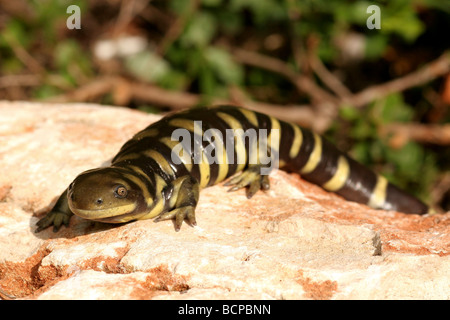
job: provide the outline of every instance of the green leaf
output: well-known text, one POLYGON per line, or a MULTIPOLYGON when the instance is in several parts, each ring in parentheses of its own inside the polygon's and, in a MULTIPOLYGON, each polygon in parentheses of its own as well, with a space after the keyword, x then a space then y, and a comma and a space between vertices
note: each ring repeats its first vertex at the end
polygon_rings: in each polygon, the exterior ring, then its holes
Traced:
POLYGON ((381 106, 381 110, 380 114, 381 118, 380 120, 385 123, 398 122, 406 122, 412 120, 414 113, 411 107, 404 103, 402 95, 399 93, 395 93, 388 96, 384 99, 384 103, 381 106))
POLYGON ((243 74, 242 67, 235 62, 227 51, 218 48, 212 47, 208 47, 204 53, 205 59, 217 77, 225 83, 228 84, 239 84, 242 82, 243 74))
POLYGON ((221 5, 222 4, 222 0, 201 0, 202 4, 206 6, 212 7, 216 7, 221 5))
POLYGON ((24 24, 18 20, 12 19, 0 33, 0 45, 9 47, 10 42, 19 44, 25 48, 27 48, 30 42, 30 33, 26 29, 24 24))
POLYGON ((230 7, 232 11, 241 11, 244 9, 248 9, 252 14, 254 18, 257 25, 263 25, 269 22, 283 20, 288 18, 288 11, 286 6, 283 2, 274 0, 232 0, 230 3, 230 7))
POLYGON ((374 128, 371 124, 366 121, 361 120, 361 121, 356 122, 350 131, 351 131, 351 136, 360 140, 369 139, 375 136, 375 130, 374 128))
POLYGON ((334 10, 334 14, 337 20, 348 23, 353 23, 364 26, 366 25, 366 21, 369 16, 367 9, 372 3, 368 1, 363 1, 359 0, 361 1, 356 1, 352 3, 347 3, 340 5, 335 5, 336 9, 334 10))
POLYGON ((167 89, 178 90, 183 90, 188 82, 188 81, 187 77, 185 73, 179 72, 176 70, 171 69, 164 73, 160 75, 162 76, 158 76, 156 80, 156 83, 162 87, 167 89))
POLYGON ((385 34, 377 33, 377 34, 369 36, 366 37, 366 40, 365 55, 367 59, 372 60, 378 59, 382 56, 386 49, 388 44, 388 36, 385 34))
POLYGON ((43 99, 47 98, 60 94, 60 90, 59 90, 53 86, 45 84, 33 90, 34 92, 33 96, 37 98, 38 99, 43 99))
POLYGON ((162 58, 154 53, 150 51, 143 51, 136 54, 125 57, 125 66, 130 73, 141 79, 145 81, 151 82, 155 81, 159 79, 168 73, 170 69, 170 65, 162 58))
POLYGON ((201 93, 206 95, 210 95, 212 96, 216 87, 216 82, 214 78, 214 76, 211 69, 206 66, 205 66, 200 69, 199 80, 200 89, 201 93))
POLYGON ((82 49, 79 43, 72 39, 68 39, 59 42, 55 47, 53 54, 55 64, 58 69, 60 74, 65 76, 68 81, 73 84, 77 84, 76 83, 75 79, 79 77, 80 70, 86 77, 92 76, 93 72, 92 73, 93 68, 91 64, 90 56, 82 49))
POLYGON ((424 155, 424 150, 417 143, 411 142, 407 142, 400 150, 388 149, 386 154, 386 158, 388 162, 395 164, 396 170, 398 174, 411 180, 416 178, 418 172, 421 172, 421 168, 423 163, 424 155))
POLYGON ((357 108, 350 106, 344 106, 346 105, 342 106, 341 107, 339 111, 340 116, 345 120, 349 121, 353 121, 356 120, 361 117, 361 113, 357 108))
POLYGON ((369 164, 371 162, 370 151, 370 145, 367 143, 357 143, 352 149, 351 156, 361 163, 369 164))
POLYGON ((243 28, 244 23, 245 25, 244 17, 235 13, 228 11, 221 11, 217 13, 218 21, 220 21, 220 31, 224 33, 229 35, 233 35, 239 33, 243 28))
POLYGON ((182 15, 190 10, 191 5, 191 1, 181 0, 170 0, 169 3, 170 9, 177 14, 182 15))
POLYGON ((180 38, 180 43, 185 47, 195 46, 193 47, 203 47, 209 44, 216 32, 217 26, 216 20, 211 14, 204 12, 199 12, 194 15, 190 21, 184 34, 180 38))
POLYGON ((408 42, 412 42, 425 30, 425 26, 414 11, 414 7, 407 4, 402 7, 395 10, 388 10, 382 11, 381 16, 381 32, 386 33, 395 33, 400 36, 408 42))
POLYGON ((73 63, 79 60, 80 56, 83 56, 83 53, 78 43, 73 40, 69 39, 58 43, 59 44, 55 47, 54 56, 55 62, 58 67, 64 68, 73 63))

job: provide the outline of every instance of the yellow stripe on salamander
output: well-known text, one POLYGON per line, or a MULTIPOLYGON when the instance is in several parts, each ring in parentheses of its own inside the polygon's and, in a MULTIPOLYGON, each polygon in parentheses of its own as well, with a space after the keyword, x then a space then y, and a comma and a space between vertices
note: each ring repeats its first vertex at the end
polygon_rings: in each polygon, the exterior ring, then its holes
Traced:
MULTIPOLYGON (((176 127, 180 127, 186 129, 192 133, 196 134, 202 139, 204 133, 202 129, 194 120, 175 118, 170 121, 169 124, 176 127)), ((198 164, 200 173, 200 187, 205 187, 208 185, 210 178, 210 165, 209 160, 207 156, 202 150, 198 150, 201 154, 201 158, 198 164)))
MULTIPOLYGON (((148 207, 150 207, 153 203, 153 198, 150 194, 148 190, 141 180, 137 179, 134 175, 127 175, 125 176, 139 186, 142 191, 143 195, 144 198, 148 207)), ((144 177, 147 177, 146 173, 140 168, 138 166, 130 165, 127 167, 132 170, 136 173, 144 177)))
POLYGON ((252 111, 245 109, 240 108, 239 110, 246 118, 250 123, 256 127, 258 127, 258 121, 255 113, 252 111))
POLYGON ((191 157, 187 151, 183 149, 180 150, 176 149, 182 146, 181 142, 176 140, 172 140, 171 137, 164 137, 159 140, 168 147, 179 157, 181 161, 189 172, 192 170, 192 166, 193 166, 191 157))
POLYGON ((350 173, 350 167, 348 162, 344 156, 339 156, 336 171, 332 178, 329 180, 324 184, 323 183, 323 188, 329 191, 336 191, 342 188, 345 184, 347 180, 350 173))
POLYGON ((275 117, 270 117, 271 121, 271 129, 270 133, 268 137, 268 146, 272 148, 277 151, 279 151, 280 146, 281 132, 281 128, 278 119, 274 118, 275 117))
POLYGON ((313 133, 315 142, 314 147, 305 166, 302 168, 300 172, 304 174, 312 172, 317 166, 319 163, 321 159, 322 151, 322 141, 320 136, 315 133, 313 133))
POLYGON ((142 138, 150 137, 154 137, 158 136, 159 132, 159 130, 155 128, 149 128, 151 129, 146 129, 135 134, 133 138, 132 139, 138 141, 144 139, 142 138))
POLYGON ((227 114, 222 112, 218 112, 217 115, 224 121, 229 125, 230 129, 233 129, 236 137, 235 142, 235 150, 237 158, 237 172, 241 171, 245 168, 247 159, 247 154, 242 137, 235 134, 239 132, 245 133, 241 124, 238 120, 231 116, 227 114))
MULTIPOLYGON (((219 141, 215 140, 218 142, 215 144, 216 148, 216 154, 221 155, 222 155, 222 159, 218 159, 218 174, 216 179, 216 183, 223 181, 226 177, 228 173, 229 166, 229 162, 227 153, 225 149, 223 140, 219 142, 219 141)), ((220 140, 220 139, 216 137, 216 139, 220 140)))
POLYGON ((167 160, 162 154, 157 151, 153 150, 147 150, 142 153, 147 157, 150 158, 156 161, 159 165, 164 171, 167 175, 174 176, 175 174, 171 166, 167 160))
POLYGON ((302 146, 303 137, 302 133, 299 127, 295 125, 291 124, 290 124, 294 131, 294 137, 290 150, 289 155, 291 159, 295 158, 298 154, 300 152, 301 144, 302 146))
POLYGON ((378 175, 376 184, 369 201, 367 205, 373 208, 382 208, 382 207, 385 202, 386 198, 386 194, 388 182, 386 178, 382 176, 378 175))
MULTIPOLYGON (((164 208, 164 204, 165 204, 161 196, 159 196, 154 200, 155 205, 151 209, 149 212, 142 216, 136 217, 135 218, 135 219, 142 220, 153 218, 157 216, 162 212, 164 208)), ((165 182, 159 175, 155 175, 156 183, 156 193, 157 195, 161 195, 161 193, 163 189, 167 184, 165 182)))

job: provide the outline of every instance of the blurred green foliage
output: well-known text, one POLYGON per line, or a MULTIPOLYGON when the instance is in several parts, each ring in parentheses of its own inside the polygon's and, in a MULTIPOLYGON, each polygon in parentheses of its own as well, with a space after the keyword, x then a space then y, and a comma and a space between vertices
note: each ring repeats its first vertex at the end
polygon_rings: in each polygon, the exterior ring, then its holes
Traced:
MULTIPOLYGON (((103 74, 121 74, 168 89, 198 93, 205 97, 229 98, 231 86, 240 87, 250 98, 276 104, 300 104, 312 102, 307 93, 297 92, 295 86, 280 75, 260 68, 247 66, 234 60, 231 48, 242 48, 278 58, 299 72, 311 72, 297 58, 311 49, 329 69, 339 75, 346 86, 354 92, 376 83, 381 83, 410 72, 439 55, 450 46, 442 30, 450 27, 450 7, 447 0, 385 0, 381 1, 345 0, 196 0, 155 0, 148 3, 155 9, 159 19, 146 18, 147 10, 137 13, 131 22, 133 30, 145 36, 150 44, 146 50, 118 59, 120 67, 107 68, 93 57, 93 45, 106 34, 111 34, 119 19, 123 3, 113 1, 21 0, 0 11, 0 76, 35 73, 42 77, 42 83, 22 91, 28 99, 52 97, 77 87, 103 74), (82 30, 66 29, 67 7, 72 4, 80 6, 82 14, 82 30), (366 26, 367 8, 375 3, 381 10, 381 29, 369 30, 366 26), (355 44, 360 50, 355 54, 350 47, 355 44), (169 31, 172 24, 178 24, 178 28, 169 31), (22 50, 29 53, 31 58, 24 56, 22 50), (429 40, 441 37, 443 41, 429 40)), ((449 170, 448 152, 442 152, 442 148, 409 142, 396 149, 391 145, 389 137, 379 136, 379 128, 389 123, 428 122, 433 105, 423 97, 427 91, 438 92, 440 83, 436 81, 405 94, 397 93, 378 100, 361 109, 343 106, 336 122, 327 133, 330 138, 356 158, 383 173, 391 180, 427 200, 431 188, 439 175, 449 170)), ((443 123, 450 121, 448 111, 432 122, 443 123)), ((142 103, 143 109, 155 111, 155 107, 142 103)), ((112 103, 108 95, 101 102, 112 103)))

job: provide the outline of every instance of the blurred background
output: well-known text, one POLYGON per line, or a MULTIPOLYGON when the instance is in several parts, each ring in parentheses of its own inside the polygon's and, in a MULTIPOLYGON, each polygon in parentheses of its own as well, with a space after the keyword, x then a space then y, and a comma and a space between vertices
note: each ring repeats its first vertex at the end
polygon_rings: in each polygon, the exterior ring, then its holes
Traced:
POLYGON ((86 102, 127 107, 160 114, 180 109, 223 103, 245 106, 313 129, 329 138, 342 150, 430 204, 447 211, 450 207, 450 2, 439 0, 344 1, 340 0, 193 0, 107 0, 83 1, 42 0, 0 0, 0 99, 55 102, 86 102), (366 11, 373 3, 380 8, 380 28, 370 29, 367 22, 377 18, 376 11, 366 11), (68 27, 76 25, 76 11, 67 10, 71 4, 79 7, 79 29, 68 27))

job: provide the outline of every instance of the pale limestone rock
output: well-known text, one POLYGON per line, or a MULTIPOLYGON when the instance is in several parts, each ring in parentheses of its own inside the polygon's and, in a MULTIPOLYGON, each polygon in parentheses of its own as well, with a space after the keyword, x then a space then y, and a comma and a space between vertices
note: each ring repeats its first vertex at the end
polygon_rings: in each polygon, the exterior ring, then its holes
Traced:
POLYGON ((132 274, 111 274, 90 270, 75 271, 72 276, 64 280, 59 281, 45 292, 38 296, 38 299, 44 300, 49 299, 78 299, 82 300, 93 299, 108 299, 139 298, 139 295, 134 296, 137 291, 144 290, 143 285, 148 275, 142 272, 136 272, 132 274), (95 288, 95 290, 86 290, 86 288, 95 288))
POLYGON ((421 216, 374 210, 342 199, 300 179, 298 175, 277 171, 271 177, 271 189, 247 201, 244 191, 229 193, 220 185, 202 190, 197 210, 197 227, 182 226, 181 232, 175 232, 171 221, 156 223, 149 220, 114 226, 96 223, 73 217, 69 228, 63 228, 56 234, 49 229, 35 235, 35 224, 77 174, 87 169, 107 164, 127 139, 159 117, 122 108, 80 104, 51 105, 35 103, 2 101, 0 105, 0 284, 0 297, 12 296, 30 299, 450 299, 449 215, 421 216))

